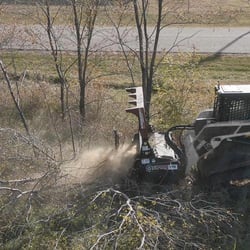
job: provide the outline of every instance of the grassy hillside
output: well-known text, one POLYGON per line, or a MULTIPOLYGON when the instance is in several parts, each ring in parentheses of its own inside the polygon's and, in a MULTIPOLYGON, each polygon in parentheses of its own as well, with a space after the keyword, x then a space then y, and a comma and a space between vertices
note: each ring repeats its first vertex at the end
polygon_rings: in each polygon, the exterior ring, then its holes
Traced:
MULTIPOLYGON (((75 56, 70 53, 62 54, 62 67, 66 69, 67 85, 67 107, 64 120, 61 113, 60 96, 60 82, 52 59, 49 53, 1 51, 0 58, 3 62, 10 81, 9 87, 1 71, 0 76, 0 249, 123 249, 215 249, 250 249, 250 207, 249 186, 229 189, 223 188, 208 191, 188 178, 177 184, 160 186, 147 184, 141 185, 126 177, 133 164, 135 150, 129 146, 138 126, 136 119, 125 112, 128 99, 124 89, 132 83, 126 63, 120 54, 93 54, 89 62, 89 83, 86 89, 86 118, 83 123, 79 115, 79 85, 77 79, 77 71, 75 56), (28 134, 11 95, 15 97, 29 128, 28 134), (114 130, 119 132, 121 147, 115 151, 114 130)), ((164 131, 171 125, 191 123, 201 109, 213 106, 214 85, 226 83, 250 83, 250 57, 221 56, 213 60, 207 60, 207 55, 184 54, 169 54, 162 61, 155 77, 152 104, 152 123, 158 129, 164 131)), ((248 1, 238 0, 201 0, 168 1, 165 7, 169 14, 164 24, 180 23, 188 25, 207 25, 250 26, 250 7, 248 1)), ((0 3, 0 24, 11 24, 14 28, 5 32, 15 32, 15 25, 39 24, 45 20, 41 10, 37 5, 11 4, 0 3)), ((111 25, 111 20, 107 16, 107 12, 115 21, 124 13, 123 25, 134 25, 132 5, 130 3, 124 11, 116 1, 113 5, 100 7, 96 25, 111 25)), ((53 5, 51 9, 57 25, 67 25, 73 22, 69 6, 53 5)), ((134 57, 130 54, 135 83, 140 85, 140 75, 139 66, 134 57)), ((156 15, 156 1, 150 1, 148 23, 152 23, 156 15)))
MULTIPOLYGON (((137 128, 137 121, 124 111, 127 106, 127 98, 124 88, 130 85, 129 75, 124 62, 119 55, 98 55, 93 60, 93 76, 101 74, 87 88, 87 118, 84 126, 79 119, 78 106, 79 87, 76 82, 76 70, 73 66, 67 74, 70 89, 69 108, 66 119, 62 120, 60 115, 59 86, 52 61, 48 54, 28 53, 2 53, 1 57, 6 66, 14 92, 28 122, 31 134, 27 136, 2 74, 0 74, 1 97, 0 106, 0 214, 0 249, 132 249, 194 249, 248 249, 250 245, 249 241, 250 209, 248 187, 230 190, 220 189, 209 192, 196 185, 191 185, 189 181, 184 180, 178 185, 167 185, 162 187, 147 185, 139 185, 125 178, 133 161, 133 149, 128 150, 128 144, 137 128), (122 147, 119 151, 114 150, 113 128, 119 130, 122 147), (72 160, 74 156, 73 142, 75 147, 77 157, 72 160)), ((178 118, 172 117, 171 123, 191 122, 199 110, 212 104, 213 88, 216 83, 240 82, 245 83, 249 82, 250 57, 234 57, 226 56, 218 58, 214 62, 199 63, 205 56, 181 55, 170 55, 164 59, 157 75, 153 106, 155 112, 153 118, 156 126, 165 129, 170 117, 170 109, 166 110, 156 89, 168 83, 172 90, 163 99, 183 101, 179 97, 179 93, 186 88, 191 89, 185 98, 186 104, 180 111, 178 118)), ((68 64, 73 60, 72 55, 64 55, 68 64)), ((139 78, 139 73, 135 67, 135 76, 139 78)), ((184 104, 176 102, 176 107, 184 104)))

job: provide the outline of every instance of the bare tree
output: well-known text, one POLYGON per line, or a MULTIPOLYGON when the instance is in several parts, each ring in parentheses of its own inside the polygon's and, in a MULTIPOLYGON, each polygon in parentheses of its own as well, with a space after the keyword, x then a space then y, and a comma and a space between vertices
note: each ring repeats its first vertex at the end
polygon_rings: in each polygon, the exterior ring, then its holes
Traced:
MULTIPOLYGON (((153 84, 154 77, 159 64, 162 60, 168 51, 158 56, 158 47, 160 34, 163 28, 170 23, 166 22, 166 18, 170 12, 174 12, 178 7, 179 5, 174 6, 173 4, 168 8, 169 1, 159 0, 154 1, 144 0, 132 0, 131 3, 124 3, 123 1, 119 1, 119 7, 123 5, 124 11, 129 11, 134 13, 134 21, 137 33, 138 46, 138 50, 133 49, 126 42, 123 35, 122 36, 120 27, 124 24, 124 20, 126 17, 126 12, 121 12, 121 16, 116 21, 109 13, 109 17, 118 35, 118 42, 122 49, 131 77, 133 84, 136 84, 133 70, 131 66, 131 56, 127 56, 130 52, 137 60, 139 64, 141 77, 140 81, 143 87, 144 95, 145 101, 144 99, 147 121, 150 117, 150 107, 153 84), (153 15, 156 18, 152 18, 153 15)), ((174 43, 173 47, 177 45, 174 43)))
MULTIPOLYGON (((186 24, 191 22, 185 19, 181 14, 183 9, 183 1, 173 2, 165 0, 157 0, 153 1, 145 0, 132 0, 131 2, 125 3, 122 1, 118 1, 119 7, 125 11, 123 13, 120 9, 121 14, 117 21, 112 17, 112 13, 108 15, 117 33, 117 40, 122 49, 133 84, 140 83, 135 80, 134 74, 135 74, 134 70, 131 66, 131 59, 136 58, 140 69, 140 81, 143 88, 146 117, 149 122, 150 116, 150 109, 151 99, 155 75, 160 64, 165 57, 173 48, 178 46, 182 41, 189 38, 189 37, 182 39, 178 39, 179 33, 176 35, 176 39, 168 50, 164 51, 160 51, 159 46, 159 40, 161 32, 166 26, 177 24, 186 24), (123 26, 128 15, 128 11, 133 12, 134 16, 133 21, 137 32, 138 49, 134 49, 130 47, 123 35, 120 28, 123 26)), ((128 31, 129 26, 133 26, 130 22, 127 26, 128 31)))
POLYGON ((97 13, 99 5, 100 0, 83 0, 79 1, 73 0, 69 0, 72 8, 74 21, 74 25, 76 37, 77 53, 78 77, 79 84, 80 88, 80 97, 79 108, 82 119, 83 122, 86 114, 85 103, 85 97, 86 93, 85 92, 86 86, 89 82, 88 73, 88 66, 90 54, 90 50, 91 42, 93 37, 93 33, 97 16, 97 13))
POLYGON ((163 0, 157 0, 157 19, 152 33, 150 34, 148 30, 148 22, 147 13, 149 9, 149 0, 133 0, 134 11, 136 26, 138 32, 139 54, 139 59, 141 71, 142 84, 145 98, 145 107, 147 119, 149 120, 150 106, 152 90, 154 74, 155 74, 156 58, 157 53, 158 45, 162 22, 164 16, 162 12, 163 10, 163 0), (154 37, 153 46, 152 50, 150 47, 150 40, 154 37))
POLYGON ((62 49, 59 44, 60 36, 58 33, 58 27, 55 27, 55 20, 60 14, 60 10, 64 6, 59 6, 56 12, 52 13, 51 8, 52 0, 41 0, 39 6, 47 22, 42 24, 42 25, 46 31, 49 43, 49 50, 51 51, 61 88, 61 97, 60 95, 62 116, 64 117, 67 104, 68 86, 66 75, 71 66, 77 61, 78 80, 80 89, 79 100, 79 108, 82 120, 84 120, 86 111, 85 110, 85 90, 86 86, 90 80, 89 65, 89 58, 91 54, 91 43, 93 36, 94 29, 97 16, 98 7, 103 3, 99 0, 90 1, 92 0, 82 0, 78 1, 74 0, 67 0, 72 12, 72 21, 75 35, 76 53, 76 60, 66 68, 62 65, 66 63, 63 59, 62 49))
POLYGON ((60 85, 60 95, 61 107, 62 119, 66 118, 65 117, 66 103, 67 101, 65 100, 68 93, 68 86, 66 77, 67 69, 63 70, 62 59, 62 51, 58 43, 58 38, 54 29, 53 25, 57 15, 59 12, 61 7, 57 10, 55 16, 52 16, 51 13, 50 4, 50 0, 45 0, 44 2, 44 6, 40 4, 40 7, 42 11, 46 18, 46 27, 45 27, 47 34, 49 42, 49 44, 51 52, 54 62, 60 85))
MULTIPOLYGON (((65 69, 63 66, 63 62, 64 62, 63 58, 62 49, 60 49, 59 41, 58 37, 54 28, 54 22, 61 9, 61 5, 56 12, 55 16, 51 16, 50 0, 45 0, 44 5, 40 4, 40 7, 42 11, 46 18, 46 27, 45 27, 47 34, 50 48, 56 70, 60 85, 60 92, 61 112, 63 121, 65 119, 66 111, 67 111, 69 118, 71 132, 72 146, 74 155, 76 151, 75 146, 74 136, 72 127, 71 114, 68 101, 69 87, 66 75, 68 71, 72 66, 73 64, 68 65, 65 69)), ((61 157, 62 159, 62 151, 60 147, 61 157)), ((59 134, 58 137, 59 139, 59 134)))

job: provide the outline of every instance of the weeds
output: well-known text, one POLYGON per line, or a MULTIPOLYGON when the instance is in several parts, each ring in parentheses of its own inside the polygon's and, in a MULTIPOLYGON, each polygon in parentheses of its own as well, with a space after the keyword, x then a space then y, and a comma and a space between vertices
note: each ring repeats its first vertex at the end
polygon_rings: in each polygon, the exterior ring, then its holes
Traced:
MULTIPOLYGON (((209 195, 192 190, 190 186, 164 187, 164 189, 147 185, 140 186, 125 177, 133 159, 133 151, 124 158, 126 150, 114 153, 113 129, 117 129, 121 136, 121 143, 125 145, 129 142, 137 126, 136 121, 124 112, 127 105, 127 98, 123 87, 128 86, 129 78, 121 66, 114 63, 117 57, 113 55, 111 60, 104 56, 95 70, 104 77, 96 78, 87 89, 87 122, 83 125, 79 119, 77 94, 79 90, 74 81, 74 68, 70 74, 69 83, 70 88, 69 105, 71 116, 62 121, 60 116, 59 85, 52 81, 55 77, 54 70, 48 69, 49 64, 42 63, 47 60, 45 55, 23 54, 15 59, 16 70, 8 69, 14 93, 19 95, 18 100, 30 127, 30 135, 26 134, 21 126, 20 119, 8 91, 7 86, 1 77, 0 130, 0 209, 1 213, 0 226, 0 248, 7 249, 108 249, 112 248, 127 249, 143 248, 172 249, 201 249, 236 248, 240 246, 248 246, 247 239, 249 235, 249 206, 248 197, 233 206, 235 199, 222 193, 209 195), (23 72, 22 63, 26 55, 26 66, 32 63, 31 67, 39 67, 39 75, 27 66, 27 75, 22 79, 23 72), (72 161, 74 157, 71 141, 72 132, 79 157, 72 161), (244 225, 240 222, 240 213, 243 213, 244 225), (118 75, 113 74, 116 66, 119 71, 118 75), (107 75, 110 66, 113 73, 107 75)), ((178 119, 191 119, 197 108, 206 106, 209 98, 206 91, 211 84, 204 83, 204 75, 209 83, 215 84, 213 77, 215 70, 209 63, 198 66, 199 57, 195 58, 190 54, 166 58, 157 75, 156 88, 162 88, 163 93, 157 89, 154 95, 159 107, 155 108, 159 115, 152 118, 157 126, 165 129, 166 124, 179 123, 181 120, 169 120, 168 102, 172 100, 177 101, 171 109, 180 107, 178 119), (191 106, 193 113, 187 116, 191 106), (180 94, 185 94, 186 99, 181 98, 180 94), (207 94, 208 100, 202 97, 207 94), (200 106, 196 107, 199 99, 200 106)), ((213 65, 229 64, 235 58, 226 57, 216 61, 213 65)), ((236 58, 244 69, 250 60, 243 58, 236 58)), ((237 66, 225 67, 225 72, 232 71, 237 66)), ((242 75, 241 79, 248 77, 242 75)))

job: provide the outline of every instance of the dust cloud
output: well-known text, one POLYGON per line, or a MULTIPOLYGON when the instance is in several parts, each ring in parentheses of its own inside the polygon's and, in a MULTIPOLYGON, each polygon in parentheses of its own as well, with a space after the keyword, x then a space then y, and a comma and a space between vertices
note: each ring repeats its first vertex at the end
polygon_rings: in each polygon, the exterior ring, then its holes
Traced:
POLYGON ((120 178, 125 177, 133 165, 136 151, 135 148, 128 145, 124 145, 117 150, 110 148, 97 148, 89 150, 85 150, 81 153, 77 159, 69 163, 62 165, 61 170, 65 182, 69 184, 86 183, 97 181, 103 181, 107 183, 113 183, 118 182, 120 178))

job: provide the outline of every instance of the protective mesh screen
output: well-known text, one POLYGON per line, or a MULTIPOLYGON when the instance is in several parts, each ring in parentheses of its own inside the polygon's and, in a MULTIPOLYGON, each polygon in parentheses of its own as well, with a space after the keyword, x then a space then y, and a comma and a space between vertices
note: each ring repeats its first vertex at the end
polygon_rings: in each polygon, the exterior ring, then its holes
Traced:
POLYGON ((219 96, 221 97, 217 99, 215 107, 215 116, 216 120, 221 121, 243 120, 247 120, 250 119, 250 98, 246 96, 241 97, 237 97, 233 96, 234 97, 226 96, 219 96))

